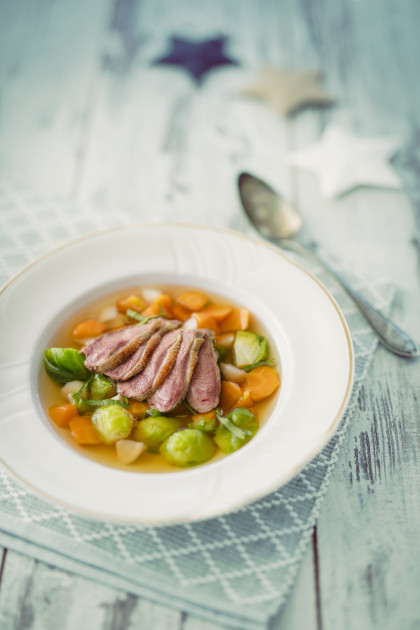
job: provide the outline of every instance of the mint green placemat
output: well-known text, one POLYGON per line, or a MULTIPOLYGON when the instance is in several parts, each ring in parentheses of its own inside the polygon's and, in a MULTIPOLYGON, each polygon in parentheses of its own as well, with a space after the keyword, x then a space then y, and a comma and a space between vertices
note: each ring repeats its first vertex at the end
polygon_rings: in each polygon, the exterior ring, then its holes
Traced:
MULTIPOLYGON (((317 516, 369 363, 377 344, 377 339, 344 292, 318 269, 309 267, 327 286, 341 307, 348 322, 354 344, 356 372, 353 392, 349 406, 336 433, 320 454, 299 474, 283 488, 247 506, 221 517, 197 523, 158 527, 122 525, 88 520, 44 502, 17 484, 0 467, 0 544, 85 576, 234 628, 245 629, 263 628, 284 603, 294 579, 317 516)), ((4 185, 0 187, 0 279, 1 285, 25 264, 61 242, 97 230, 128 223, 129 219, 120 212, 86 210, 59 200, 47 199, 4 185)), ((376 307, 387 312, 392 301, 393 289, 385 282, 355 285, 376 307)))

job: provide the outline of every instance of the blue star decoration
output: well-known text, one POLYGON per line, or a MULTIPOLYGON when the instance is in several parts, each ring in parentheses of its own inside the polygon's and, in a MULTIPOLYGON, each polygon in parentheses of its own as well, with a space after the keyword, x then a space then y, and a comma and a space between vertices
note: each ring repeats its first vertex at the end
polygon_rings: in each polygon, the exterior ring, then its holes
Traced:
POLYGON ((226 56, 223 49, 228 38, 222 37, 198 41, 199 40, 190 40, 175 36, 172 36, 170 40, 171 49, 166 55, 153 61, 152 65, 171 65, 178 66, 186 70, 198 84, 202 82, 203 78, 210 72, 219 67, 227 65, 239 65, 237 61, 226 56))

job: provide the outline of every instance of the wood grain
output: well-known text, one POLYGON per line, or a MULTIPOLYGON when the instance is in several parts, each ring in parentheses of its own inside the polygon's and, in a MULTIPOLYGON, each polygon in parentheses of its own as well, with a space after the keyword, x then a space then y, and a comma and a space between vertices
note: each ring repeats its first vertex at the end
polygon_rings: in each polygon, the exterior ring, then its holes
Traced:
MULTIPOLYGON (((380 348, 376 356, 340 454, 339 462, 318 522, 318 544, 320 563, 320 590, 323 628, 415 628, 420 620, 412 584, 419 581, 418 548, 414 533, 419 523, 418 502, 415 498, 419 475, 416 471, 416 454, 419 448, 418 419, 418 387, 419 363, 398 359, 380 348)), ((393 317, 415 337, 420 306, 416 254, 409 242, 418 231, 412 207, 403 193, 390 194, 379 190, 360 190, 327 205, 320 199, 316 184, 310 176, 297 175, 301 209, 320 248, 352 270, 366 275, 391 277, 398 288, 393 317)), ((329 115, 338 122, 358 124, 363 131, 386 133, 403 130, 407 121, 401 115, 407 93, 400 82, 411 80, 401 67, 411 68, 411 55, 403 36, 392 42, 397 52, 387 65, 383 47, 392 25, 391 4, 380 11, 364 4, 335 4, 329 8, 328 25, 323 22, 312 4, 312 41, 324 58, 332 89, 344 96, 344 83, 352 88, 354 101, 349 111, 334 111, 329 115), (337 59, 333 41, 340 15, 346 23, 341 58, 337 59), (398 69, 391 69, 396 59, 400 60, 399 76, 391 95, 387 85, 398 69)), ((297 138, 304 144, 314 140, 318 132, 315 121, 301 118, 297 138)))
MULTIPOLYGON (((135 220, 181 220, 250 230, 240 213, 233 180, 238 171, 247 168, 267 177, 292 199, 305 221, 302 233, 329 261, 362 276, 389 277, 398 289, 392 317, 417 339, 420 308, 420 152, 420 83, 417 78, 420 43, 416 27, 420 16, 417 0, 354 2, 343 0, 250 0, 201 3, 185 0, 173 4, 163 0, 21 1, 4 0, 0 5, 0 170, 2 177, 46 193, 70 194, 102 208, 120 206, 135 220), (286 151, 313 143, 330 120, 365 135, 400 133, 405 147, 396 161, 407 187, 405 192, 361 189, 329 203, 321 198, 315 176, 286 168, 283 158, 286 151), (254 79, 262 62, 290 68, 323 68, 326 88, 337 97, 337 107, 323 111, 308 109, 287 121, 281 120, 263 104, 238 97, 239 90, 254 79), (238 69, 226 68, 210 75, 199 90, 181 70, 150 67, 150 61, 163 51, 167 37, 174 33, 203 37, 222 31, 230 36, 229 53, 243 63, 238 69)), ((420 362, 400 360, 381 349, 376 354, 345 440, 313 537, 284 610, 272 621, 271 630, 394 629, 414 630, 420 623, 417 586, 420 581, 418 531, 420 521, 418 493, 420 362)), ((9 551, 0 556, 0 628, 42 630, 56 628, 90 630, 122 630, 126 628, 197 630, 216 630, 218 626, 116 590, 9 551)))

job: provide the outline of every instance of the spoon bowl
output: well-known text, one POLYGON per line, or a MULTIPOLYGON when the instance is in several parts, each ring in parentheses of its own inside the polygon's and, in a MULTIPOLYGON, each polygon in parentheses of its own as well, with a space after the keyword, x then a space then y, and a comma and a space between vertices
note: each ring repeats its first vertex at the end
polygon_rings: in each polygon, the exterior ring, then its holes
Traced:
POLYGON ((291 206, 272 188, 265 182, 250 173, 243 172, 238 177, 238 186, 240 198, 245 212, 253 227, 265 238, 278 245, 313 259, 325 269, 334 279, 338 281, 355 303, 366 320, 378 336, 381 343, 390 351, 397 355, 409 358, 418 357, 420 353, 419 349, 410 337, 370 304, 367 300, 350 286, 331 266, 318 256, 312 249, 293 240, 294 235, 298 232, 302 224, 301 218, 291 206))
POLYGON ((301 229, 302 222, 301 218, 296 212, 285 200, 266 183, 252 175, 244 172, 239 175, 238 184, 242 204, 249 219, 256 229, 267 239, 275 238, 284 239, 290 238, 301 229))

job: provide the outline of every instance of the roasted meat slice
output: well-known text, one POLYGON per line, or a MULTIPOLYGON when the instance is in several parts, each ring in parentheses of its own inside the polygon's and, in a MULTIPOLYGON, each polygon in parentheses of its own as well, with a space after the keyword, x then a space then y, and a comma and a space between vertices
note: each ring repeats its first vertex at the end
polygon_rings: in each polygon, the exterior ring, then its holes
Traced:
POLYGON ((116 381, 126 381, 142 371, 146 366, 164 334, 177 328, 181 323, 176 320, 161 320, 161 325, 159 329, 126 360, 113 369, 106 372, 107 376, 116 381))
POLYGON ((205 332, 200 330, 183 330, 182 342, 172 371, 162 384, 148 400, 150 406, 155 409, 163 413, 171 411, 177 407, 184 398, 191 380, 198 358, 199 351, 204 339, 205 332))
POLYGON ((193 409, 200 413, 205 413, 213 409, 218 406, 219 402, 221 386, 221 377, 213 342, 213 333, 210 331, 205 331, 204 340, 199 352, 198 361, 194 370, 186 400, 193 409))
POLYGON ((134 325, 125 327, 105 333, 101 335, 86 345, 80 352, 86 355, 85 366, 90 370, 96 372, 103 373, 115 367, 128 358, 161 327, 162 322, 162 318, 156 318, 140 326, 134 325))
POLYGON ((154 351, 151 358, 143 371, 127 381, 118 383, 118 391, 123 395, 138 400, 144 400, 150 396, 164 381, 170 373, 175 364, 182 338, 182 331, 175 330, 164 335, 161 340, 158 346, 154 351))

